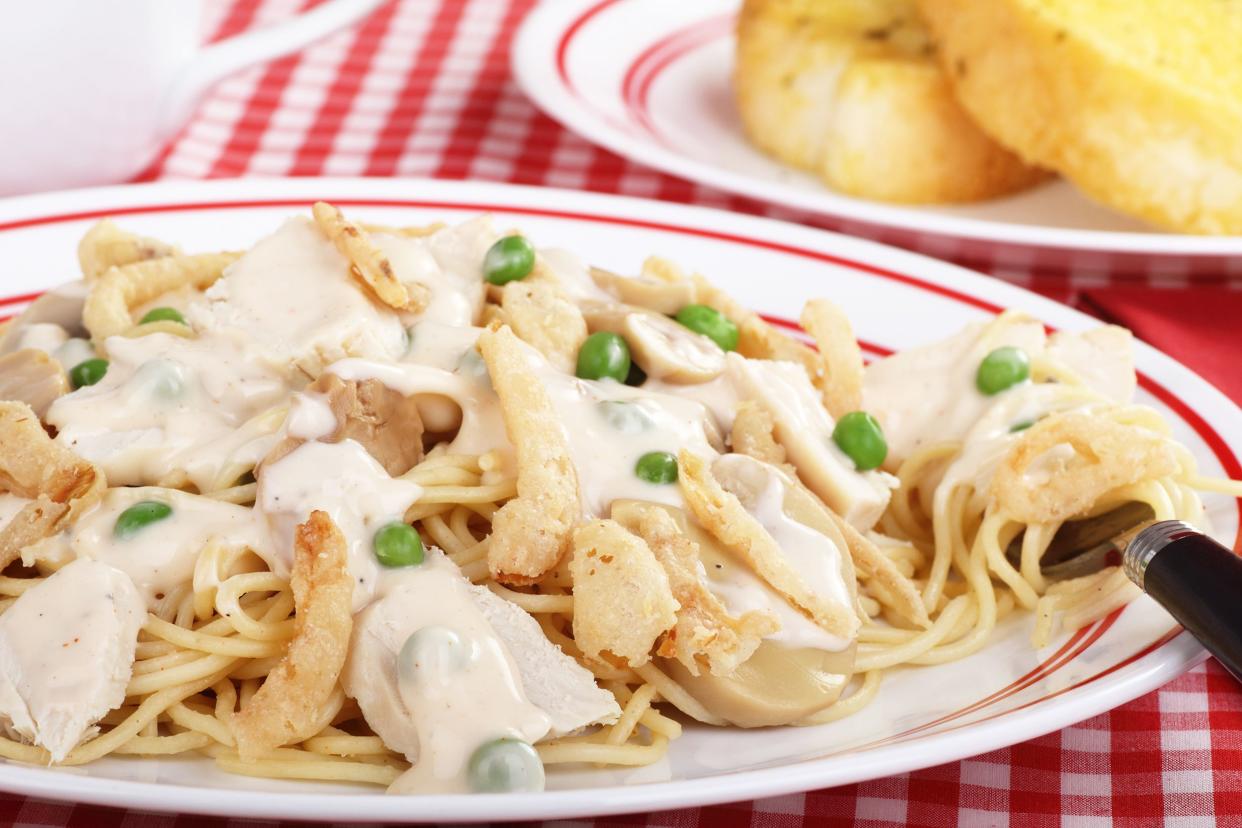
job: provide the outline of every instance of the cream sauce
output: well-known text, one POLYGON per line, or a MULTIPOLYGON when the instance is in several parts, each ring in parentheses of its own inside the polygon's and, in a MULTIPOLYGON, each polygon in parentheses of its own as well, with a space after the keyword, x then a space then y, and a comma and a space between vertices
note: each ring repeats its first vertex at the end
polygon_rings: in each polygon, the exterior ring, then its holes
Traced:
POLYGON ((292 397, 289 411, 283 427, 286 434, 290 437, 305 440, 318 440, 333 433, 338 428, 338 421, 329 404, 325 395, 314 393, 297 393, 292 397))
MULTIPOLYGON (((880 421, 888 446, 885 468, 895 470, 902 461, 924 447, 941 442, 960 441, 998 397, 982 394, 975 385, 975 378, 981 361, 994 349, 1004 346, 1018 347, 1033 357, 1043 350, 1045 338, 1043 325, 1019 315, 1007 314, 990 321, 973 323, 955 335, 939 342, 901 352, 873 363, 866 368, 863 392, 863 408, 880 421)), ((1002 393, 1011 394, 1021 385, 1002 393)))
POLYGON ((504 428, 504 421, 498 398, 491 387, 484 370, 481 375, 474 366, 482 366, 467 358, 475 351, 469 350, 459 360, 459 369, 451 373, 440 368, 410 363, 383 363, 357 359, 343 360, 331 366, 329 371, 344 380, 358 381, 372 379, 407 397, 414 397, 418 400, 420 413, 429 432, 457 432, 448 446, 448 452, 454 454, 482 454, 492 450, 511 452, 504 428), (455 416, 450 418, 435 402, 452 401, 456 409, 455 416))
POLYGON ((372 235, 375 243, 391 262, 397 278, 407 284, 419 283, 431 292, 430 302, 419 318, 453 326, 469 326, 476 322, 483 306, 486 284, 483 278, 482 263, 488 247, 498 238, 487 216, 481 216, 461 224, 445 228, 425 237, 409 237, 380 234, 372 235))
POLYGON ((421 495, 421 487, 407 481, 391 478, 380 464, 356 441, 348 439, 337 443, 305 442, 276 462, 263 464, 259 473, 255 508, 266 520, 271 533, 270 547, 274 550, 276 572, 288 573, 292 565, 295 529, 316 509, 326 512, 343 534, 348 546, 348 568, 355 581, 353 607, 355 612, 369 603, 374 594, 382 567, 375 556, 372 543, 375 532, 388 523, 403 520, 404 513, 421 495))
POLYGON ((659 394, 673 394, 682 398, 695 400, 704 406, 711 414, 721 434, 728 434, 732 429, 738 405, 741 399, 733 381, 726 372, 715 378, 704 383, 680 384, 650 378, 641 386, 644 391, 659 394))
POLYGON ((478 607, 470 585, 442 555, 432 553, 423 565, 386 576, 382 597, 359 616, 342 682, 347 692, 358 700, 366 717, 387 744, 402 751, 415 764, 389 788, 393 793, 464 793, 470 790, 466 767, 474 750, 493 739, 508 737, 535 743, 551 730, 551 718, 527 699, 516 662, 478 607), (434 640, 424 651, 402 663, 402 649, 411 635, 430 628, 455 636, 460 645, 449 652, 438 652, 434 640))
POLYGON ((231 330, 243 334, 255 358, 263 359, 283 371, 292 363, 313 376, 329 363, 348 356, 383 359, 396 358, 405 348, 405 330, 397 312, 373 299, 359 279, 352 275, 349 263, 309 219, 300 217, 287 220, 276 233, 258 242, 236 262, 204 293, 208 302, 189 308, 188 318, 197 330, 231 330))
POLYGON ((791 362, 747 359, 731 352, 727 359, 727 373, 743 398, 758 400, 773 416, 776 438, 787 450, 788 458, 808 487, 850 524, 863 531, 873 526, 882 514, 898 481, 890 475, 877 471, 857 472, 852 460, 838 448, 832 438, 834 422, 823 406, 803 367, 791 362))
POLYGON ((706 409, 696 401, 635 388, 612 381, 586 381, 557 372, 538 357, 537 370, 560 420, 577 474, 584 517, 607 516, 611 502, 618 499, 644 500, 680 507, 685 504, 679 486, 675 484, 653 484, 636 476, 636 462, 646 453, 660 451, 677 456, 682 448, 709 459, 717 454, 707 436, 716 429, 706 409))
POLYGON ((31 550, 31 557, 55 561, 86 558, 98 561, 126 574, 137 588, 149 609, 155 609, 164 596, 191 583, 200 553, 212 542, 226 548, 248 548, 266 559, 271 559, 271 547, 266 528, 257 514, 249 508, 190 493, 160 487, 108 488, 100 502, 75 521, 65 532, 41 542, 31 550), (114 530, 117 519, 124 510, 142 501, 157 501, 173 508, 169 516, 146 526, 127 537, 118 537, 114 530))
MULTIPOLYGON (((785 560, 809 589, 822 599, 850 609, 853 605, 853 595, 845 580, 842 564, 846 551, 839 549, 832 539, 791 517, 785 510, 786 484, 774 469, 749 457, 738 455, 724 455, 715 462, 713 469, 724 488, 734 494, 748 511, 777 542, 785 560)), ((764 583, 765 598, 781 606, 762 604, 752 585, 732 573, 731 581, 722 591, 730 597, 725 602, 732 612, 731 601, 742 611, 761 608, 773 611, 781 622, 781 630, 768 638, 786 646, 811 647, 838 652, 848 647, 851 640, 832 635, 805 617, 764 583)))
POLYGON ((24 593, 0 617, 0 722, 25 739, 46 748, 57 762, 86 736, 101 717, 124 702, 125 689, 131 675, 138 632, 146 618, 142 598, 124 573, 97 561, 78 560, 68 565, 24 593))
POLYGON ((110 364, 101 382, 56 399, 45 419, 59 430, 57 441, 102 467, 112 485, 134 485, 177 482, 180 474, 205 492, 229 484, 217 479, 222 470, 238 465, 250 465, 271 446, 278 421, 241 428, 246 421, 284 399, 288 392, 285 378, 276 370, 249 358, 244 343, 226 334, 192 339, 159 333, 136 338, 112 337, 106 341, 110 364))
POLYGON ((567 296, 574 302, 595 301, 611 304, 616 302, 616 298, 598 286, 591 275, 589 267, 575 254, 569 251, 557 248, 540 248, 537 253, 538 259, 546 274, 556 281, 567 296))
MULTIPOLYGON (((409 346, 401 361, 452 372, 458 369, 467 355, 473 353, 477 356, 475 346, 483 329, 475 327, 462 327, 444 324, 431 318, 415 323, 409 330, 409 346)), ((486 368, 481 373, 486 377, 486 368)))
POLYGON ((823 629, 792 606, 779 594, 740 562, 731 566, 724 564, 705 567, 708 589, 723 602, 728 612, 736 617, 752 611, 766 611, 775 616, 780 625, 779 629, 763 639, 790 648, 810 648, 836 652, 849 645, 823 629))
POLYGON ((80 363, 93 358, 97 356, 95 349, 87 339, 74 337, 67 340, 51 354, 67 372, 80 363))

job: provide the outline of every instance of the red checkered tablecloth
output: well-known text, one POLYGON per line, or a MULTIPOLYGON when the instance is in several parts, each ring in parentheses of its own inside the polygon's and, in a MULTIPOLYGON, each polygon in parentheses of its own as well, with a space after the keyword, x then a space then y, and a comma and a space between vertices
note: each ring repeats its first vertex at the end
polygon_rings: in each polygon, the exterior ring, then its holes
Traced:
MULTIPOLYGON (((387 3, 358 26, 298 54, 236 76, 219 85, 143 179, 308 175, 353 175, 484 179, 631 194, 763 213, 762 206, 634 165, 569 133, 533 107, 516 87, 507 68, 511 35, 535 0, 401 0, 387 3)), ((1242 824, 1242 689, 1213 661, 1153 693, 1063 731, 968 760, 851 786, 726 806, 561 824, 682 826, 933 825, 1153 824, 1161 820, 1176 825, 1242 824)), ((1242 400, 1242 388, 1234 364, 1242 306, 1237 303, 1237 269, 1214 285, 1177 288, 1098 270, 1033 272, 1009 263, 987 268, 1003 277, 1129 325, 1242 400)), ((220 821, 81 807, 0 794, 0 826, 174 826, 275 824, 244 820, 220 821)), ((217 0, 209 5, 208 35, 216 40, 316 5, 313 0, 217 0)))

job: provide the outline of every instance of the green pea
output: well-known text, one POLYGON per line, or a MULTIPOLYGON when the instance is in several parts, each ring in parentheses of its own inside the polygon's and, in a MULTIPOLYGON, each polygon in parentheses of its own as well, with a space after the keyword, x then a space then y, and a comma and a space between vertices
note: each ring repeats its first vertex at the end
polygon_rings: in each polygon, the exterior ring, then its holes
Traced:
POLYGON ((170 307, 158 307, 149 311, 140 319, 139 324, 144 324, 161 321, 172 321, 184 325, 188 324, 185 318, 177 309, 170 307))
POLYGON ((596 408, 601 417, 613 428, 624 434, 631 435, 641 433, 650 429, 655 425, 654 421, 649 412, 638 404, 622 400, 604 400, 596 403, 596 408))
POLYGON ((1008 431, 1011 433, 1016 433, 1024 431, 1028 429, 1034 425, 1036 421, 1033 419, 1013 423, 1008 431))
POLYGON ((418 629, 407 638, 398 654, 397 661, 398 674, 401 680, 417 683, 425 676, 434 681, 442 681, 445 676, 464 669, 477 658, 477 648, 472 640, 463 638, 453 629, 442 626, 433 625, 418 629))
POLYGON ((1005 346, 993 350, 981 361, 976 376, 976 386, 984 395, 994 395, 1028 379, 1030 375, 1030 361, 1026 353, 1017 347, 1005 346))
POLYGON ((70 381, 75 389, 96 384, 105 376, 109 364, 107 360, 100 358, 92 358, 77 364, 69 372, 70 381))
POLYGON ((153 359, 141 365, 134 374, 132 387, 141 389, 154 398, 169 400, 180 398, 184 394, 186 385, 186 369, 179 363, 166 359, 153 359))
POLYGON ((380 528, 375 534, 373 540, 374 551, 379 562, 386 567, 402 567, 422 564, 424 557, 424 551, 422 541, 417 531, 403 522, 395 521, 380 528))
POLYGON ((668 452, 657 451, 644 454, 638 460, 635 466, 635 475, 646 482, 656 484, 670 484, 678 480, 678 466, 676 457, 668 452))
POLYGON ((172 508, 168 504, 156 501, 141 501, 127 508, 118 516, 114 526, 114 535, 125 540, 144 528, 168 517, 172 514, 172 508))
POLYGON ((486 364, 480 354, 472 347, 463 352, 456 365, 454 371, 460 375, 466 376, 490 385, 490 378, 486 364))
POLYGON ((576 374, 579 378, 598 380, 608 378, 624 382, 628 376, 631 364, 629 347, 623 338, 617 334, 601 331, 590 335, 583 343, 578 353, 576 374))
POLYGON ((485 743, 474 751, 468 763, 468 777, 470 789, 478 793, 537 792, 543 790, 545 785, 545 775, 542 763, 535 749, 527 742, 513 738, 502 738, 485 743))
POLYGON ((716 309, 702 304, 693 304, 683 307, 675 316, 676 321, 691 330, 710 338, 724 351, 736 350, 739 338, 739 331, 737 325, 716 309))
POLYGON ((883 463, 887 455, 887 444, 880 425, 872 415, 862 411, 855 411, 846 414, 839 419, 833 431, 832 437, 835 444, 852 460, 859 471, 865 471, 877 468, 883 463))
POLYGON ((486 280, 493 285, 503 285, 511 281, 523 279, 532 271, 535 261, 535 249, 525 237, 518 235, 512 235, 501 238, 489 248, 484 258, 483 269, 486 280))

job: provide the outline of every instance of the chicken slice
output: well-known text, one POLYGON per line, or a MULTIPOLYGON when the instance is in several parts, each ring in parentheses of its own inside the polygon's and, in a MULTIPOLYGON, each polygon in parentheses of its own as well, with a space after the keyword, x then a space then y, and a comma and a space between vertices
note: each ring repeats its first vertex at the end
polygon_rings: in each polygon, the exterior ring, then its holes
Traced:
POLYGON ((0 721, 27 740, 48 750, 53 762, 59 762, 88 734, 103 715, 122 704, 132 671, 138 632, 146 617, 143 599, 126 574, 105 564, 83 558, 65 566, 42 583, 28 590, 0 617, 0 721))

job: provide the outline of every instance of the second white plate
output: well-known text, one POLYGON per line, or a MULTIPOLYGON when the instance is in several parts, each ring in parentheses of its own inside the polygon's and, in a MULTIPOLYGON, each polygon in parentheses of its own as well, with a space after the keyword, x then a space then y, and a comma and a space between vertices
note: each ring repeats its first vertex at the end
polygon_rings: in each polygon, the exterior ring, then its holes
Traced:
POLYGON ((670 3, 665 0, 548 0, 528 16, 517 35, 511 56, 513 72, 523 91, 551 116, 588 139, 630 159, 695 182, 823 217, 833 228, 946 257, 1004 265, 1206 276, 1227 273, 1225 258, 1242 255, 1242 237, 1207 237, 1162 233, 1087 200, 1069 184, 1059 180, 1011 197, 962 206, 900 206, 858 199, 832 191, 813 176, 793 170, 765 156, 747 142, 734 107, 731 80, 733 65, 733 24, 739 0, 698 0, 692 3, 670 3))

